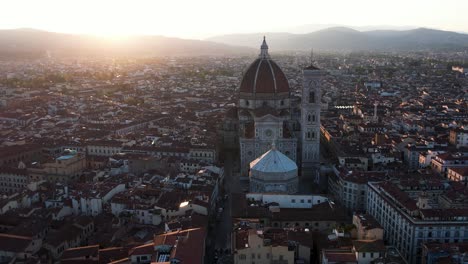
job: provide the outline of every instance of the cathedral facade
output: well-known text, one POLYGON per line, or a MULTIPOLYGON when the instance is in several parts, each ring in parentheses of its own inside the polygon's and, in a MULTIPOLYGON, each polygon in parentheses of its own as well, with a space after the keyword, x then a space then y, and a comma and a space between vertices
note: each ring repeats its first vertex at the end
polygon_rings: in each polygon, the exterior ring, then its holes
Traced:
POLYGON ((272 146, 297 164, 303 177, 312 177, 319 165, 320 131, 320 108, 321 102, 320 81, 323 71, 311 65, 303 70, 302 97, 293 97, 287 78, 281 69, 271 58, 268 52, 268 46, 264 38, 259 56, 246 70, 241 82, 239 90, 239 97, 237 108, 232 110, 224 124, 225 143, 238 145, 240 160, 240 169, 241 177, 249 177, 250 163, 270 150, 272 146))

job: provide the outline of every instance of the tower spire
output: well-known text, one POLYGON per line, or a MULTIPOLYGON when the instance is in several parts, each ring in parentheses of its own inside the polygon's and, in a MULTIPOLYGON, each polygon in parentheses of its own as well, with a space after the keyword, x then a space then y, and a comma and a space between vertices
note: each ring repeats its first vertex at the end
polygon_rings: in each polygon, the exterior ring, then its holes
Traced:
POLYGON ((269 58, 268 49, 268 45, 267 45, 265 36, 264 35, 263 40, 261 47, 261 51, 259 57, 265 59, 269 58))

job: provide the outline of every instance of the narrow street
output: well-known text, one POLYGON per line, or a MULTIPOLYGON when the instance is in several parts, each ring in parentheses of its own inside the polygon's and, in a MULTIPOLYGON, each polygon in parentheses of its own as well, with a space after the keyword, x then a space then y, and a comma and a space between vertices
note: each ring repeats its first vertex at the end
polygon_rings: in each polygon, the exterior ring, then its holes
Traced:
POLYGON ((238 175, 233 173, 234 163, 234 158, 233 154, 229 152, 226 156, 224 167, 225 172, 224 179, 224 187, 225 193, 229 197, 225 200, 220 202, 219 205, 223 210, 219 218, 216 220, 214 228, 209 235, 209 239, 215 242, 210 245, 207 251, 206 259, 205 263, 217 263, 214 258, 214 253, 215 249, 221 250, 225 253, 217 255, 221 258, 226 258, 226 248, 230 255, 231 243, 231 235, 232 227, 231 208, 232 204, 231 193, 241 192, 241 187, 238 175))

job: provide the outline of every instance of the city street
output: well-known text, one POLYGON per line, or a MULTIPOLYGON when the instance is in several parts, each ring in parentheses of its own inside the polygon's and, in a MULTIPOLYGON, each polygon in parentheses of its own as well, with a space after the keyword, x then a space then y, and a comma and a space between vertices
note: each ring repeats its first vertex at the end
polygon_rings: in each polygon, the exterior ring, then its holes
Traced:
POLYGON ((230 253, 231 245, 231 233, 232 227, 231 208, 232 204, 231 193, 236 192, 241 192, 241 187, 239 179, 237 175, 233 173, 234 163, 234 157, 232 153, 226 153, 226 157, 224 167, 225 171, 224 182, 224 186, 225 194, 229 197, 225 200, 221 199, 219 206, 224 208, 220 216, 216 221, 214 229, 209 235, 209 239, 215 242, 210 245, 207 254, 206 259, 206 263, 216 263, 214 260, 214 253, 215 249, 222 249, 224 253, 222 254, 226 256, 225 250, 228 249, 230 253))

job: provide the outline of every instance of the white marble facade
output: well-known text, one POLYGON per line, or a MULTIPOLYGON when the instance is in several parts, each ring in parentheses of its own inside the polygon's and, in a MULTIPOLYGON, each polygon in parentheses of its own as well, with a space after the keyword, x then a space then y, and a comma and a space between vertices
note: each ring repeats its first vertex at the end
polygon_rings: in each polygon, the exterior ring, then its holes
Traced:
POLYGON ((300 103, 292 98, 287 78, 276 63, 270 57, 265 39, 261 47, 260 55, 250 66, 245 73, 241 82, 237 112, 239 123, 239 131, 240 169, 241 177, 249 177, 250 163, 271 149, 273 142, 277 150, 299 165, 303 175, 307 174, 314 175, 319 165, 320 151, 320 107, 321 103, 320 80, 324 72, 313 65, 303 69, 303 88, 300 103))

